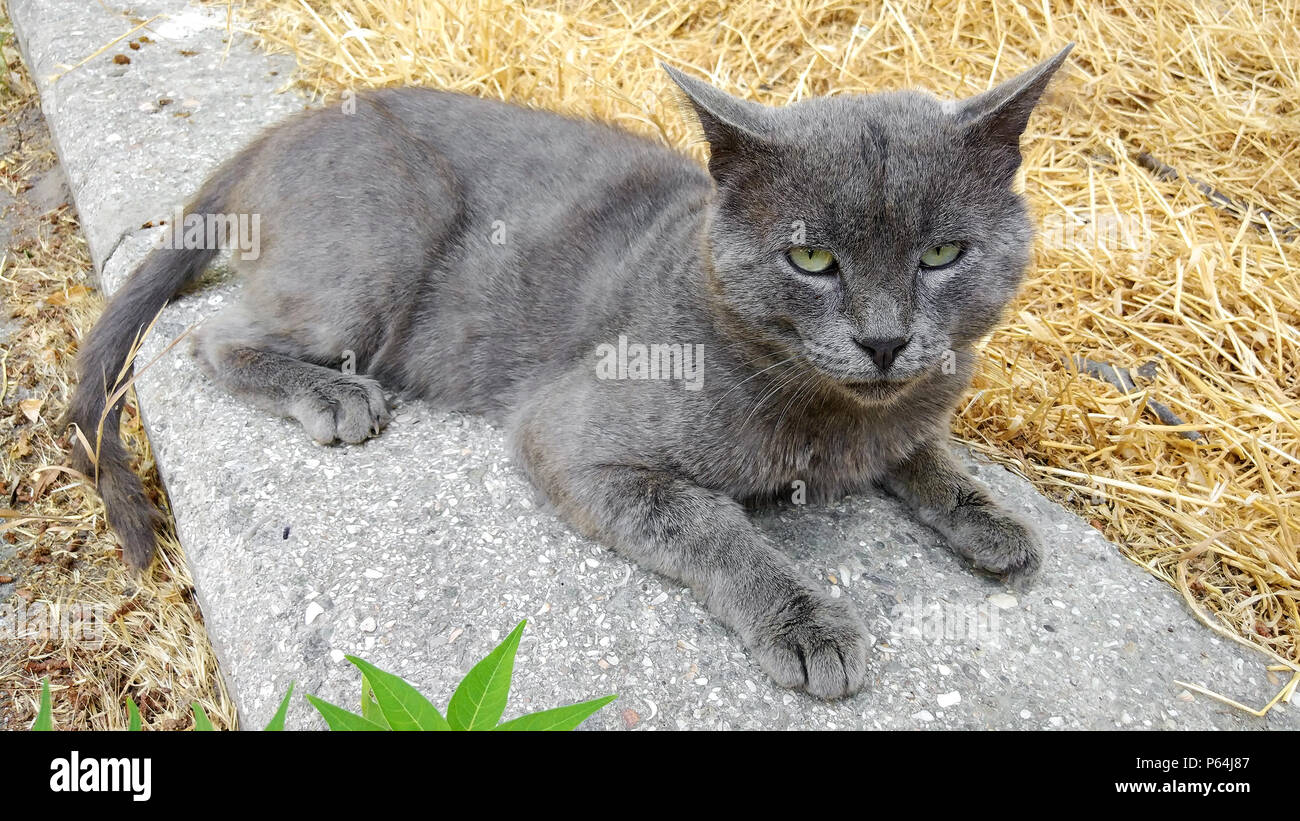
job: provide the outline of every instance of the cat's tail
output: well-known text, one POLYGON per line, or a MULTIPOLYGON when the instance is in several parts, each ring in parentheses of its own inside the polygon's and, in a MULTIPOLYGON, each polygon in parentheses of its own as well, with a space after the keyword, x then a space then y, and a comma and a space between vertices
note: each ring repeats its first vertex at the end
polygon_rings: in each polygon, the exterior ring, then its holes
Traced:
MULTIPOLYGON (((77 363, 79 382, 64 421, 77 427, 72 436, 72 466, 94 480, 103 500, 109 523, 119 538, 127 565, 138 571, 148 567, 154 555, 159 514, 146 495, 140 478, 131 470, 129 455, 121 440, 119 424, 127 387, 133 378, 133 360, 142 338, 161 309, 179 290, 198 279, 227 238, 220 238, 220 243, 208 243, 206 230, 199 248, 155 247, 117 292, 81 346, 77 363)), ((229 162, 210 178, 184 211, 184 215, 220 215, 239 176, 239 163, 229 162)), ((186 223, 167 227, 176 235, 186 223)))

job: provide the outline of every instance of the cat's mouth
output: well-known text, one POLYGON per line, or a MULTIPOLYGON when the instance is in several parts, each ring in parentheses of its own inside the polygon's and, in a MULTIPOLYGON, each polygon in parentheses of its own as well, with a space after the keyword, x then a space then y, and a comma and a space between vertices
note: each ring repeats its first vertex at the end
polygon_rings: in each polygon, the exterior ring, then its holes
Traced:
POLYGON ((874 404, 892 400, 907 390, 916 380, 917 375, 902 376, 895 374, 888 377, 864 377, 858 368, 846 367, 852 365, 843 354, 808 341, 801 339, 807 360, 818 370, 837 385, 861 401, 874 404))
POLYGON ((882 402, 893 398, 899 395, 911 384, 912 380, 883 380, 867 380, 841 381, 840 384, 850 392, 863 399, 874 402, 882 402))

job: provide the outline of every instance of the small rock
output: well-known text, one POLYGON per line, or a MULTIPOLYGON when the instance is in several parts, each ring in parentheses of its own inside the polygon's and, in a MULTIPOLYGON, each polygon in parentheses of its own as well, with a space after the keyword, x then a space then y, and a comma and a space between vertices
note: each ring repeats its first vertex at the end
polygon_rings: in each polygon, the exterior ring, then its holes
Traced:
POLYGON ((952 692, 941 694, 937 696, 937 702, 940 707, 947 708, 954 706, 962 700, 959 691, 952 691, 952 692))
POLYGON ((376 620, 372 617, 368 617, 362 621, 359 627, 362 632, 374 632, 376 629, 376 620))
POLYGON ((921 710, 920 712, 916 713, 911 716, 914 719, 927 722, 934 721, 934 716, 927 710, 921 710))
POLYGON ((306 609, 305 620, 306 625, 310 625, 324 612, 324 608, 317 602, 314 601, 309 603, 306 609))
POLYGON ((28 191, 27 196, 36 211, 43 214, 56 209, 71 201, 71 193, 68 181, 65 173, 60 165, 55 165, 36 180, 28 191))
POLYGON ((1014 595, 1006 593, 998 593, 988 596, 989 603, 1001 610, 1006 610, 1016 607, 1018 603, 1018 599, 1014 595))
POLYGON ((634 710, 629 708, 622 711, 622 718, 626 728, 631 729, 635 727, 639 722, 640 720, 639 714, 634 710))

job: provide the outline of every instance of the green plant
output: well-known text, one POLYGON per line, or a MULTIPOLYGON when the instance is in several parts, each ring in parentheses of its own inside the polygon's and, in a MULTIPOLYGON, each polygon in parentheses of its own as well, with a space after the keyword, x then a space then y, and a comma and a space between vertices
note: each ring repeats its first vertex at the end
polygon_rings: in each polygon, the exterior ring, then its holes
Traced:
POLYGON ((32 727, 32 731, 48 731, 52 730, 52 708, 48 677, 42 678, 42 691, 39 711, 32 727))
MULTIPOLYGON (((613 695, 529 714, 504 722, 500 721, 506 707, 519 640, 526 625, 525 619, 487 656, 472 668, 456 689, 448 705, 446 717, 408 682, 355 656, 345 657, 362 672, 361 713, 356 714, 311 695, 304 696, 322 715, 331 730, 506 730, 539 731, 572 730, 618 696, 613 695)), ((43 678, 40 708, 31 730, 48 731, 53 729, 49 677, 43 678)), ((282 731, 294 688, 292 684, 265 731, 282 731)), ((210 731, 214 729, 205 711, 197 702, 192 702, 196 731, 210 731)), ((134 700, 127 696, 128 730, 141 730, 140 714, 134 700)))
POLYGON ((501 718, 506 708, 518 644, 526 623, 525 619, 487 656, 472 668, 455 690, 447 707, 446 716, 406 681, 354 656, 345 657, 362 672, 361 714, 357 714, 310 695, 305 697, 322 715, 332 730, 572 730, 597 711, 615 699, 614 695, 525 715, 502 723, 501 718))

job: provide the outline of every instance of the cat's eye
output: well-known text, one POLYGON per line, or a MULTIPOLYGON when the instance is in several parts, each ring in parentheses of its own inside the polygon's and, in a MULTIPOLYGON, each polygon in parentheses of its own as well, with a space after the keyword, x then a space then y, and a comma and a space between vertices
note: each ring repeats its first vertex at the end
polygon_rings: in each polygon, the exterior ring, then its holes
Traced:
POLYGON ((835 271, 837 264, 834 256, 829 250, 807 247, 793 247, 787 253, 787 258, 791 264, 804 273, 813 274, 828 274, 835 271))
POLYGON ((962 255, 962 246, 955 244, 944 244, 934 246, 926 250, 920 257, 920 264, 922 268, 942 268, 952 264, 962 255))

